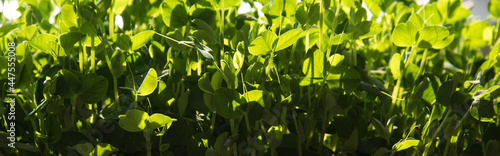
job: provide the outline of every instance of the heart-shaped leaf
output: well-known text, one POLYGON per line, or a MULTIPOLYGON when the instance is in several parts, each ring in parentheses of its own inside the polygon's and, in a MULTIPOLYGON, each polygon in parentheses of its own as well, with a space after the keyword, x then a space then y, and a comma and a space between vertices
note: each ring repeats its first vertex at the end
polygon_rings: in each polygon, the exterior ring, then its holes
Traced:
POLYGON ((213 94, 214 90, 211 85, 210 74, 208 73, 206 73, 202 75, 198 80, 198 85, 201 90, 208 93, 213 94))
POLYGON ((157 113, 156 113, 152 115, 147 119, 147 124, 146 129, 152 130, 166 125, 167 124, 172 123, 170 122, 176 121, 165 115, 157 113))
POLYGON ((77 20, 78 18, 74 10, 72 5, 66 4, 62 6, 61 11, 61 18, 63 22, 67 28, 74 29, 78 28, 78 22, 77 20))
POLYGON ((188 14, 186 8, 183 3, 177 0, 171 0, 167 1, 164 1, 164 2, 161 7, 162 18, 165 24, 169 27, 178 28, 183 26, 186 25, 189 20, 188 18, 188 14))
POLYGON ((148 118, 149 117, 147 113, 143 111, 135 109, 132 109, 127 112, 125 117, 121 118, 118 123, 120 127, 127 131, 132 132, 138 132, 143 131, 146 127, 146 121, 148 118))
POLYGON ((256 38, 249 46, 249 52, 254 55, 265 55, 270 53, 275 45, 277 37, 275 33, 267 30, 262 33, 262 36, 256 38))
POLYGON ((96 74, 91 73, 93 74, 88 74, 81 77, 82 87, 81 85, 80 93, 79 97, 85 102, 90 104, 95 103, 96 103, 104 98, 107 92, 108 86, 108 81, 105 77, 96 75, 96 74))
POLYGON ((112 73, 115 78, 119 78, 126 70, 126 60, 124 55, 120 50, 116 50, 113 54, 110 61, 111 62, 112 70, 113 70, 112 73))
POLYGON ((63 97, 70 98, 74 95, 77 94, 80 88, 81 84, 80 80, 70 71, 65 69, 63 69, 59 71, 57 78, 56 88, 56 93, 57 93, 63 97))
POLYGON ((392 38, 395 45, 402 47, 411 46, 416 42, 418 37, 417 35, 418 31, 418 27, 411 23, 402 23, 397 25, 392 34, 392 38))
POLYGON ((67 52, 73 53, 72 52, 74 48, 75 43, 76 43, 81 40, 85 37, 85 35, 79 32, 69 32, 64 34, 63 34, 59 36, 59 40, 61 45, 64 49, 67 52))
POLYGON ((450 41, 446 40, 449 35, 448 29, 442 26, 425 26, 421 31, 420 29, 420 34, 418 46, 422 48, 443 48, 449 44, 450 44, 452 40, 450 41))

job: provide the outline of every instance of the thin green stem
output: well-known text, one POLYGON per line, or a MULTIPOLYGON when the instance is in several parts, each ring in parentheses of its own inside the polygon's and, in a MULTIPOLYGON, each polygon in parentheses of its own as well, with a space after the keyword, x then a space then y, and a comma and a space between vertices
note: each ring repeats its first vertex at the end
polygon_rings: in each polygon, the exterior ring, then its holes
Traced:
POLYGON ((151 132, 150 130, 146 130, 144 131, 143 132, 144 136, 146 140, 146 146, 147 152, 147 156, 151 156, 151 148, 152 150, 151 141, 151 132))
POLYGON ((211 123, 210 130, 210 134, 213 134, 213 132, 215 128, 215 123, 217 115, 217 114, 215 110, 212 114, 211 123))
MULTIPOLYGON (((230 119, 231 135, 232 136, 236 136, 238 134, 235 126, 236 126, 234 122, 234 119, 230 119)), ((235 156, 239 155, 237 153, 236 142, 234 142, 232 146, 234 148, 232 149, 233 151, 234 156, 235 156)))
MULTIPOLYGON (((112 10, 111 10, 109 14, 109 35, 112 36, 114 35, 114 29, 115 25, 114 23, 115 19, 115 15, 112 10)), ((115 1, 116 3, 116 0, 112 0, 115 1)))
POLYGON ((95 73, 96 71, 96 65, 95 50, 95 40, 93 36, 91 36, 91 66, 90 68, 92 73, 95 73))
POLYGON ((79 63, 80 73, 83 74, 84 74, 84 55, 83 48, 84 48, 82 44, 82 41, 79 42, 80 47, 82 47, 82 51, 80 52, 79 53, 79 63))
POLYGON ((420 65, 418 74, 419 76, 424 74, 427 55, 428 49, 425 49, 423 53, 423 54, 420 65))
POLYGON ((302 143, 300 135, 301 136, 302 136, 299 127, 297 119, 297 114, 295 110, 296 109, 292 109, 294 123, 296 131, 298 136, 297 143, 297 148, 299 156, 302 156, 302 147, 301 143, 302 143))

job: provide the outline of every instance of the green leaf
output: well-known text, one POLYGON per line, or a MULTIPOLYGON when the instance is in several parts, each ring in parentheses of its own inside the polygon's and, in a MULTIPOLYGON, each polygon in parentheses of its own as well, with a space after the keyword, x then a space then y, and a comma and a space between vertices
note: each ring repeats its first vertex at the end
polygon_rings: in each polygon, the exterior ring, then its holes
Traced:
POLYGON ((345 141, 343 148, 342 146, 342 151, 346 152, 355 153, 358 147, 358 132, 357 127, 351 134, 349 138, 345 141))
POLYGON ((250 44, 249 48, 249 52, 254 55, 265 55, 270 53, 272 49, 272 47, 268 46, 263 38, 264 37, 258 37, 250 44))
POLYGON ((401 78, 401 72, 403 68, 403 65, 401 55, 399 53, 395 53, 397 54, 394 54, 389 63, 391 73, 392 73, 393 78, 397 80, 397 79, 401 78))
POLYGON ((63 69, 59 71, 57 78, 56 88, 56 93, 62 96, 63 97, 70 98, 74 95, 77 94, 80 88, 81 84, 80 80, 70 71, 65 69, 63 69))
POLYGON ((418 27, 413 24, 409 23, 403 23, 397 25, 392 34, 392 38, 395 45, 402 47, 411 46, 416 42, 418 37, 417 35, 418 31, 418 27))
POLYGON ((146 127, 146 121, 148 118, 149 117, 147 113, 143 111, 135 109, 132 109, 126 113, 126 116, 120 119, 118 124, 119 124, 120 127, 127 131, 132 132, 138 132, 143 131, 146 127))
POLYGON ((235 52, 234 53, 232 63, 234 67, 237 71, 236 70, 236 75, 238 74, 243 66, 244 62, 244 55, 239 51, 245 52, 244 45, 244 43, 243 42, 239 42, 237 46, 238 50, 235 52))
POLYGON ((471 116, 480 121, 483 122, 495 123, 495 118, 496 114, 494 110, 495 110, 493 106, 492 102, 485 100, 474 100, 471 105, 470 112, 471 116))
POLYGON ((410 102, 407 106, 407 111, 410 112, 414 110, 412 109, 415 109, 419 101, 421 100, 425 90, 428 88, 429 84, 429 80, 428 78, 424 78, 424 80, 417 86, 412 94, 412 99, 411 97, 410 102))
POLYGON ((158 113, 156 113, 152 115, 147 119, 147 122, 146 129, 151 130, 161 127, 165 126, 165 125, 170 123, 174 121, 176 121, 170 118, 171 117, 158 113))
POLYGON ((373 117, 371 119, 371 123, 375 128, 375 129, 379 134, 380 135, 387 139, 388 135, 386 134, 388 134, 385 126, 377 119, 373 117))
POLYGON ((9 23, 4 23, 0 29, 0 38, 5 36, 15 29, 20 27, 26 23, 11 24, 9 23))
POLYGON ((54 58, 61 57, 66 55, 66 53, 63 47, 56 42, 54 41, 48 41, 47 45, 50 47, 49 51, 51 55, 53 55, 54 58))
POLYGON ((210 77, 210 73, 206 72, 208 73, 204 73, 198 80, 198 86, 202 91, 212 94, 214 93, 214 90, 211 85, 210 77))
POLYGON ((178 103, 178 107, 179 115, 182 116, 183 116, 184 113, 187 107, 190 93, 190 91, 186 91, 188 92, 184 92, 179 99, 178 103))
POLYGON ((199 41, 196 37, 192 36, 189 36, 195 44, 195 47, 202 55, 203 56, 211 61, 214 61, 214 59, 211 53, 212 51, 212 49, 205 45, 199 42, 199 41))
POLYGON ((304 4, 304 2, 299 2, 296 6, 295 18, 296 18, 299 23, 303 25, 304 24, 307 22, 308 18, 308 14, 305 9, 304 4))
POLYGON ((162 18, 164 22, 168 27, 177 28, 181 27, 185 25, 189 22, 188 15, 186 8, 183 3, 182 3, 178 0, 168 0, 170 1, 165 1, 162 5, 162 18))
POLYGON ((40 34, 33 38, 32 41, 28 42, 29 44, 38 49, 44 52, 51 50, 51 46, 48 44, 50 40, 51 41, 56 41, 57 39, 58 38, 54 35, 50 34, 40 34))
POLYGON ((241 100, 241 96, 236 90, 232 90, 227 88, 220 88, 215 91, 215 92, 213 96, 213 100, 216 108, 217 114, 218 114, 227 119, 233 119, 241 117, 243 115, 240 100, 241 100))
POLYGON ((264 92, 261 90, 251 90, 253 91, 246 92, 243 96, 249 104, 251 102, 256 102, 261 105, 261 106, 265 108, 264 100, 263 98, 264 92))
POLYGON ((126 34, 121 34, 122 33, 118 34, 117 33, 114 37, 113 35, 114 43, 114 44, 120 48, 122 50, 126 51, 130 50, 130 49, 132 45, 132 41, 130 36, 126 34))
MULTIPOLYGON (((18 63, 23 64, 24 64, 26 68, 30 71, 32 70, 33 64, 33 57, 28 45, 29 44, 25 42, 20 44, 16 46, 17 59, 18 63)), ((8 68, 4 68, 2 69, 6 69, 8 68)))
POLYGON ((122 14, 122 13, 125 9, 127 7, 128 1, 129 0, 113 0, 113 4, 111 5, 113 5, 111 11, 112 9, 113 13, 117 15, 122 14))
POLYGON ((108 156, 115 152, 119 151, 119 149, 115 147, 114 148, 111 144, 105 143, 101 143, 97 144, 93 151, 88 155, 108 156))
POLYGON ((444 22, 442 18, 443 18, 437 6, 437 3, 434 2, 429 5, 425 5, 424 8, 417 14, 420 14, 424 21, 429 25, 438 25, 443 23, 444 22))
POLYGON ((440 86, 438 91, 436 95, 436 101, 446 106, 450 105, 450 99, 452 95, 455 91, 455 87, 453 81, 446 81, 440 86))
POLYGON ((448 31, 445 27, 441 26, 426 26, 421 30, 420 31, 420 36, 418 46, 422 48, 435 48, 435 49, 439 48, 443 48, 450 44, 452 40, 448 41, 446 40, 449 35, 448 31))
POLYGON ((38 31, 38 29, 36 25, 33 25, 26 27, 21 30, 17 35, 17 40, 18 42, 29 41, 35 36, 39 34, 38 31))
POLYGON ((59 36, 59 40, 61 45, 64 49, 66 52, 70 52, 71 53, 73 51, 75 43, 76 43, 81 40, 85 37, 85 35, 79 32, 70 32, 63 34, 59 36))
POLYGON ((410 22, 416 26, 417 26, 418 30, 422 29, 425 25, 425 22, 419 14, 412 14, 409 19, 409 23, 410 22))
POLYGON ((77 19, 78 19, 77 15, 74 10, 73 7, 73 5, 67 4, 66 4, 62 6, 61 11, 61 18, 63 22, 67 28, 74 29, 78 28, 78 24, 77 19))
POLYGON ((156 69, 151 68, 150 69, 144 78, 138 90, 138 95, 141 96, 146 96, 154 92, 154 91, 158 85, 158 79, 157 74, 155 70, 156 69))
POLYGON ((359 86, 360 82, 360 74, 355 70, 346 66, 337 66, 330 68, 329 73, 327 78, 327 82, 330 89, 343 90, 343 91, 348 93, 353 91, 354 90, 359 86))
POLYGON ((136 50, 140 48, 144 45, 149 41, 151 40, 151 37, 156 33, 152 30, 145 30, 147 31, 143 31, 135 35, 131 38, 132 44, 132 49, 130 50, 136 50))
POLYGON ((418 146, 420 142, 420 140, 412 139, 407 139, 402 141, 401 141, 396 144, 396 151, 400 151, 405 150, 412 147, 418 146))
POLYGON ((115 78, 119 78, 126 70, 126 60, 124 55, 120 50, 116 50, 113 54, 110 60, 112 68, 112 73, 115 78))
POLYGON ((268 30, 267 30, 263 32, 261 37, 257 37, 254 41, 253 40, 249 47, 249 52, 254 55, 264 55, 268 54, 272 51, 275 46, 275 45, 277 38, 276 34, 275 33, 268 30))
POLYGON ((104 98, 107 92, 108 86, 108 81, 105 77, 96 75, 96 74, 91 73, 93 74, 88 74, 81 77, 82 87, 81 85, 80 93, 79 97, 85 102, 90 104, 98 102, 104 98))
POLYGON ((288 47, 297 42, 297 41, 301 35, 302 31, 302 29, 292 29, 294 30, 290 30, 283 34, 279 36, 277 43, 277 45, 275 51, 279 51, 288 47))
POLYGON ((325 60, 325 54, 322 52, 318 50, 317 50, 312 53, 307 54, 306 58, 303 63, 302 70, 306 77, 321 78, 323 77, 325 69, 326 70, 328 70, 326 66, 330 64, 324 64, 325 60))
POLYGON ((346 41, 347 41, 351 40, 352 34, 352 33, 343 33, 339 34, 331 38, 330 39, 330 43, 334 45, 338 45, 346 41))
POLYGON ((500 0, 491 0, 488 5, 488 9, 491 15, 497 18, 500 18, 500 0))
POLYGON ((363 39, 371 37, 381 32, 382 28, 378 23, 374 23, 370 21, 364 21, 359 23, 355 26, 354 33, 353 31, 354 38, 361 39, 363 39))
POLYGON ((215 37, 215 33, 211 26, 207 23, 201 19, 193 19, 192 23, 193 22, 196 25, 198 29, 203 30, 206 32, 207 32, 209 38, 210 37, 212 38, 215 37))

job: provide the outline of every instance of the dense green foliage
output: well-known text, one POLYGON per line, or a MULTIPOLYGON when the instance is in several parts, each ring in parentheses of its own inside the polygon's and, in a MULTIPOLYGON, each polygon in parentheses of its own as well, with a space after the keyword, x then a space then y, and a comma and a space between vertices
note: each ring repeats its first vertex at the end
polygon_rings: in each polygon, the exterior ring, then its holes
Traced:
POLYGON ((19 2, 22 17, 14 21, 2 17, 0 69, 1 106, 0 152, 6 155, 209 155, 464 155, 500 155, 500 38, 500 0, 491 0, 488 8, 496 25, 472 17, 468 9, 462 7, 462 0, 432 0, 421 6, 411 0, 302 0, 245 0, 241 2, 229 0, 23 0, 19 2), (11 93, 15 93, 15 148, 9 148, 9 118, 11 93), (243 2, 248 2, 254 10, 258 1, 265 16, 259 16, 257 11, 238 15, 237 10, 243 2), (120 28, 114 24, 116 15, 123 17, 124 26, 120 28), (11 43, 15 43, 16 56, 11 58, 8 53, 11 43), (8 70, 12 65, 8 62, 15 62, 15 71, 8 70), (368 20, 367 11, 374 14, 368 20), (60 12, 51 14, 56 7, 60 12))

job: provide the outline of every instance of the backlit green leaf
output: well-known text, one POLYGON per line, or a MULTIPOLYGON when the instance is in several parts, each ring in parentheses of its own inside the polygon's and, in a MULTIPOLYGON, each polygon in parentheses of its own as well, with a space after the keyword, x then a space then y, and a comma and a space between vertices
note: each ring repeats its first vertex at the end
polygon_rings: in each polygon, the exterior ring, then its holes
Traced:
POLYGON ((401 73, 403 65, 401 55, 399 53, 395 53, 397 54, 394 54, 389 63, 390 69, 391 72, 394 79, 398 79, 401 78, 401 73))
POLYGON ((500 0, 491 0, 488 5, 488 9, 490 13, 490 14, 497 18, 500 18, 500 0))
POLYGON ((40 34, 33 38, 31 42, 29 42, 32 46, 42 51, 47 52, 51 50, 51 48, 49 44, 48 45, 49 41, 56 41, 57 39, 58 38, 54 35, 50 34, 40 34))
POLYGON ((277 45, 275 51, 278 51, 286 48, 297 42, 297 41, 301 35, 302 31, 302 29, 292 29, 294 30, 290 30, 283 34, 279 36, 277 43, 277 45))
POLYGON ((150 130, 158 128, 166 125, 167 124, 172 122, 176 120, 173 120, 168 116, 158 113, 156 113, 152 115, 147 119, 147 124, 146 129, 150 129, 150 130))
POLYGON ((146 127, 146 121, 148 118, 149 117, 147 113, 143 111, 135 109, 132 109, 126 113, 126 116, 120 119, 118 123, 120 127, 127 131, 132 132, 138 132, 143 131, 146 127))
POLYGON ((401 141, 396 144, 398 146, 394 147, 396 148, 396 151, 400 151, 405 150, 412 147, 418 146, 420 142, 420 140, 411 139, 408 139, 401 141))
POLYGON ((420 31, 420 36, 418 44, 419 47, 424 48, 443 48, 448 44, 452 42, 447 42, 446 39, 448 37, 449 33, 447 29, 445 27, 441 26, 426 26, 421 30, 420 31), (448 43, 444 46, 441 44, 446 44, 442 42, 446 42, 448 43))
POLYGON ((156 33, 152 30, 145 30, 147 31, 143 31, 135 35, 131 38, 132 43, 131 50, 136 50, 140 48, 152 39, 150 38, 156 33))
POLYGON ((156 73, 155 69, 151 68, 150 69, 145 76, 144 79, 141 84, 138 90, 138 95, 141 96, 146 96, 150 94, 155 90, 158 85, 157 73, 156 73))
POLYGON ((401 23, 396 26, 392 34, 392 37, 394 44, 398 45, 396 46, 404 47, 414 45, 417 40, 418 36, 417 35, 418 31, 418 27, 411 23, 401 23))

